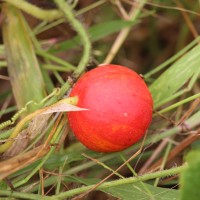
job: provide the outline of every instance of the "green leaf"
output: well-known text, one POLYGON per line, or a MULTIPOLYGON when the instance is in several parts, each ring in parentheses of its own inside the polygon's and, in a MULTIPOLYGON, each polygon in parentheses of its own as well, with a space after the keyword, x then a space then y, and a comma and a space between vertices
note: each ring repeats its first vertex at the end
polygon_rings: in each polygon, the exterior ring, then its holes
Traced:
POLYGON ((187 87, 191 87, 193 82, 195 81, 198 76, 200 72, 200 46, 198 45, 197 45, 186 54, 182 57, 163 73, 159 78, 155 80, 149 88, 152 94, 154 101, 154 107, 156 108, 167 102, 177 96, 182 93, 177 93, 183 86, 186 88, 187 87), (191 80, 191 84, 187 86, 184 86, 189 80, 190 82, 191 80))
POLYGON ((44 165, 44 168, 50 170, 55 169, 57 167, 63 166, 64 162, 66 164, 68 164, 75 161, 80 161, 84 159, 84 157, 79 153, 81 152, 70 152, 65 155, 61 154, 52 154, 50 158, 48 159, 44 165))
POLYGON ((118 198, 125 200, 134 200, 132 199, 139 200, 178 200, 179 194, 179 193, 177 190, 155 187, 151 185, 143 183, 143 185, 140 183, 136 183, 132 184, 129 184, 121 185, 113 187, 108 188, 103 190, 103 191, 112 195, 118 198), (147 188, 149 192, 147 192, 144 188, 144 184, 146 189, 147 188))
MULTIPOLYGON (((2 7, 2 12, 5 20, 3 20, 2 29, 3 37, 5 48, 5 53, 6 59, 8 63, 8 71, 13 92, 18 109, 23 108, 27 102, 32 100, 38 102, 39 102, 45 97, 46 93, 44 86, 45 85, 35 53, 33 45, 30 37, 29 36, 29 31, 28 26, 25 19, 20 10, 15 7, 5 3, 2 7)), ((31 105, 31 111, 35 110, 34 106, 31 105)))
POLYGON ((191 151, 186 158, 187 161, 189 165, 189 168, 188 168, 182 173, 180 178, 181 190, 181 200, 199 200, 200 198, 200 158, 200 151, 191 151))
MULTIPOLYGON (((143 183, 138 183, 140 182, 137 183, 125 184, 107 188, 105 189, 101 189, 101 191, 102 191, 118 198, 124 200, 172 200, 179 200, 179 191, 177 190, 155 187, 149 184, 143 183)), ((87 185, 96 184, 100 181, 100 180, 92 178, 91 179, 87 179, 76 177, 71 177, 72 182, 77 182, 82 183, 87 185)))
MULTIPOLYGON (((124 28, 132 25, 135 24, 135 20, 134 22, 130 21, 118 20, 114 20, 108 22, 95 25, 88 29, 88 31, 90 38, 91 41, 96 41, 107 36, 120 31, 120 30, 124 28)), ((79 36, 75 36, 70 40, 65 41, 53 47, 48 51, 51 53, 55 53, 67 50, 78 46, 81 45, 81 41, 79 36)))

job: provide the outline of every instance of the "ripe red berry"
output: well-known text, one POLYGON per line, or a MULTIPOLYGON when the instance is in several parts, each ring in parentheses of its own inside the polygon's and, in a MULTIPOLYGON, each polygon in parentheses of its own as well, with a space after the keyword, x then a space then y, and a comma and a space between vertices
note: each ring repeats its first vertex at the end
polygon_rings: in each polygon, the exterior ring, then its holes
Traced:
POLYGON ((139 75, 133 71, 123 66, 108 64, 110 65, 102 65, 84 74, 73 87, 70 96, 78 96, 78 102, 77 106, 90 109, 88 111, 72 112, 67 113, 69 124, 72 130, 80 142, 90 149, 99 152, 111 152, 120 151, 129 147, 135 143, 143 137, 151 121, 152 117, 153 101, 150 93, 145 83, 139 75))

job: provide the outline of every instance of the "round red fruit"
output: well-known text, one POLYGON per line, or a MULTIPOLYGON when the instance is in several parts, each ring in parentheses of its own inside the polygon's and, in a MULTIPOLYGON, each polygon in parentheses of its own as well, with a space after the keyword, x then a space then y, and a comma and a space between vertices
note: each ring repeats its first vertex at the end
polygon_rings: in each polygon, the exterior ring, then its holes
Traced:
POLYGON ((90 109, 86 111, 76 111, 67 113, 69 124, 77 139, 83 144, 90 149, 99 152, 114 152, 124 150, 140 140, 144 135, 150 124, 152 118, 153 102, 151 95, 143 79, 135 72, 125 67, 117 65, 107 64, 109 65, 102 65, 84 74, 77 82, 74 86, 69 96, 78 96, 78 101, 77 106, 80 107, 90 109))

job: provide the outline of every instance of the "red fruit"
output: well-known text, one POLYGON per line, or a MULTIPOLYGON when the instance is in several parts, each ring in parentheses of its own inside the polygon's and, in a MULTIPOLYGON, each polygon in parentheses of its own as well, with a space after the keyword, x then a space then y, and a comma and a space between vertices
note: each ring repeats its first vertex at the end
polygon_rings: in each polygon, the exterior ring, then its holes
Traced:
POLYGON ((80 142, 90 149, 99 152, 111 152, 120 151, 129 147, 142 138, 151 122, 152 116, 153 103, 151 95, 145 83, 139 75, 133 71, 125 67, 109 64, 111 65, 102 65, 88 72, 82 76, 74 86, 71 92, 70 96, 78 96, 78 102, 77 106, 90 109, 88 111, 72 112, 67 113, 69 124, 72 130, 80 142))

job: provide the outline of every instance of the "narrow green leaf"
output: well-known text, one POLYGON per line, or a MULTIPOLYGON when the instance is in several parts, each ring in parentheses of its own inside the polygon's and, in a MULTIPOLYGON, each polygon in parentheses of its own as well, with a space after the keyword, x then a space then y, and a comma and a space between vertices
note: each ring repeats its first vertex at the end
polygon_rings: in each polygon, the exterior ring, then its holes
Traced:
POLYGON ((45 96, 45 91, 43 78, 40 69, 28 31, 26 22, 24 17, 18 9, 11 5, 5 3, 2 7, 2 11, 4 18, 2 29, 3 33, 3 37, 5 48, 6 59, 8 63, 8 68, 9 76, 11 79, 11 83, 13 92, 17 105, 19 109, 25 106, 28 101, 33 100, 39 103, 45 96))
POLYGON ((134 200, 132 199, 139 200, 178 200, 179 198, 179 192, 176 190, 163 188, 155 187, 151 185, 143 183, 145 186, 150 192, 151 193, 147 193, 147 191, 145 191, 143 185, 140 184, 142 183, 135 183, 133 184, 129 184, 121 185, 113 187, 107 188, 108 189, 103 189, 103 191, 108 193, 118 198, 125 200, 134 200))
POLYGON ((183 85, 191 80, 190 79, 197 77, 200 72, 200 45, 195 46, 195 47, 182 57, 164 72, 159 78, 154 81, 150 87, 150 90, 152 94, 154 100, 154 104, 155 108, 167 102, 167 100, 168 100, 172 99, 175 94, 183 87, 188 87, 183 85))
MULTIPOLYGON (((91 41, 96 41, 107 36, 117 32, 126 27, 131 26, 136 23, 131 21, 118 20, 114 20, 108 22, 92 26, 92 27, 88 29, 88 31, 90 38, 91 41)), ((67 50, 81 45, 81 41, 79 36, 75 36, 70 40, 65 41, 53 47, 48 51, 51 53, 56 53, 61 51, 65 51, 67 50)))
POLYGON ((200 151, 197 150, 195 151, 190 152, 186 158, 187 163, 188 161, 189 166, 181 175, 180 179, 181 189, 181 200, 199 200, 200 198, 200 189, 199 191, 200 185, 200 151))

